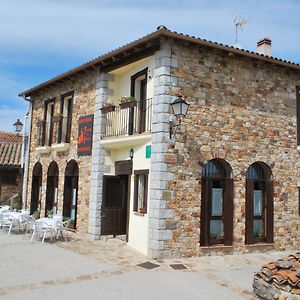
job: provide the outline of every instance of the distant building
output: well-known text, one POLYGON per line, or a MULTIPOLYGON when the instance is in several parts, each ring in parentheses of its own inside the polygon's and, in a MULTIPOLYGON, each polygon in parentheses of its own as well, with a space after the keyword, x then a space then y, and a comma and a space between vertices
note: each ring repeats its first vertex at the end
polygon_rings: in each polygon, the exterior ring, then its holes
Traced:
POLYGON ((173 32, 162 26, 152 33, 26 91, 20 94, 31 102, 32 114, 27 202, 33 212, 39 208, 43 216, 52 210, 72 219, 73 227, 95 239, 103 235, 115 235, 124 234, 129 245, 150 257, 194 256, 202 254, 289 248, 300 246, 299 232, 300 144, 300 65, 271 57, 271 41, 266 38, 260 41, 255 53, 173 32), (177 128, 175 137, 170 134, 170 121, 174 117, 169 106, 181 93, 190 104, 189 112, 177 128))
POLYGON ((8 204, 14 208, 21 209, 22 203, 21 199, 22 181, 21 159, 22 147, 22 136, 13 133, 3 132, 0 131, 0 205, 8 204))

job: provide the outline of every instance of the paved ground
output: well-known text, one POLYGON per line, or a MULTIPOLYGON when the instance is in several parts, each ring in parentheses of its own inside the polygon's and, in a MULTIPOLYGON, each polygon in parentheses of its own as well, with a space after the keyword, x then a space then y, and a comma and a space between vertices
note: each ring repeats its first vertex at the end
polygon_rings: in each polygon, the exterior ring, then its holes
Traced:
POLYGON ((74 300, 105 299, 152 300, 201 299, 253 299, 251 286, 254 272, 258 270, 261 265, 277 258, 286 256, 289 252, 277 252, 205 257, 185 259, 150 261, 160 266, 150 270, 142 268, 137 265, 148 261, 145 257, 131 249, 123 241, 116 239, 102 240, 97 242, 75 239, 68 243, 61 242, 41 244, 37 242, 29 243, 29 236, 19 235, 8 236, 0 232, 0 299, 6 300, 11 299, 29 300, 42 299, 70 299, 74 300), (171 268, 170 264, 183 264, 188 268, 185 270, 175 270, 171 268))

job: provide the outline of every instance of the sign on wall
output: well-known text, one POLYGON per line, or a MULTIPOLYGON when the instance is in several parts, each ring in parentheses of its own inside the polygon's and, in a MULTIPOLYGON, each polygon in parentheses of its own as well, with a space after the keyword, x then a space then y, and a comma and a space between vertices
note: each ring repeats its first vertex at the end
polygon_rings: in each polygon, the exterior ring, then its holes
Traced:
POLYGON ((93 128, 93 123, 94 115, 87 115, 79 118, 78 131, 78 143, 77 152, 78 156, 91 155, 92 153, 92 148, 93 128))

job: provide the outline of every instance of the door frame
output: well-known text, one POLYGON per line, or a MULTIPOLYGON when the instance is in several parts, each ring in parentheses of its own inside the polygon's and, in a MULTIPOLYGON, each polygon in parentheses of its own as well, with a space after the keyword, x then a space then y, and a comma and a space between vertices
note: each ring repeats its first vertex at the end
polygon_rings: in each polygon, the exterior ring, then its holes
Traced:
MULTIPOLYGON (((102 216, 102 212, 105 207, 104 207, 106 196, 106 179, 109 178, 113 178, 122 177, 125 179, 126 177, 127 187, 127 192, 126 199, 124 204, 126 204, 126 242, 128 242, 129 229, 129 225, 130 207, 130 186, 131 176, 127 174, 120 174, 122 175, 117 174, 115 175, 103 175, 103 195, 101 207, 101 214, 102 216)), ((102 230, 102 224, 101 226, 101 232, 102 230)))

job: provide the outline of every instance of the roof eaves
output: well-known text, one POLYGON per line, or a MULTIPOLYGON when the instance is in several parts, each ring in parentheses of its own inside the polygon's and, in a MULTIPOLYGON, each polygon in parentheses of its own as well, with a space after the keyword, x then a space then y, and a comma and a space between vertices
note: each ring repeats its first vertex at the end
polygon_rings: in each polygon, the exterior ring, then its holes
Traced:
POLYGON ((182 40, 225 51, 230 53, 234 53, 240 55, 268 62, 295 69, 300 71, 300 64, 295 63, 290 61, 284 60, 270 56, 259 54, 255 52, 238 48, 232 46, 203 39, 181 33, 177 33, 176 31, 171 31, 163 26, 159 26, 157 30, 145 36, 118 48, 112 51, 106 53, 77 67, 59 75, 49 80, 20 93, 19 96, 24 97, 24 98, 30 96, 34 92, 58 81, 62 80, 67 77, 71 77, 80 72, 85 71, 89 69, 95 68, 99 65, 101 65, 104 61, 129 50, 152 39, 163 37, 167 37, 182 40))
POLYGON ((290 61, 284 60, 274 57, 261 54, 251 51, 234 47, 229 45, 224 44, 211 41, 207 41, 206 39, 197 38, 194 36, 190 36, 182 33, 178 33, 174 31, 167 30, 161 34, 165 35, 167 37, 183 40, 190 42, 201 44, 201 45, 218 49, 237 54, 269 62, 277 64, 295 69, 300 70, 300 64, 295 63, 290 61))
POLYGON ((151 40, 159 37, 161 33, 164 29, 159 29, 143 37, 126 44, 116 49, 106 53, 77 67, 59 75, 30 89, 21 92, 18 96, 25 97, 29 96, 34 92, 38 90, 62 79, 66 77, 71 76, 79 72, 87 70, 91 68, 95 68, 98 64, 99 65, 104 61, 110 58, 119 54, 127 51, 132 48, 151 40))

